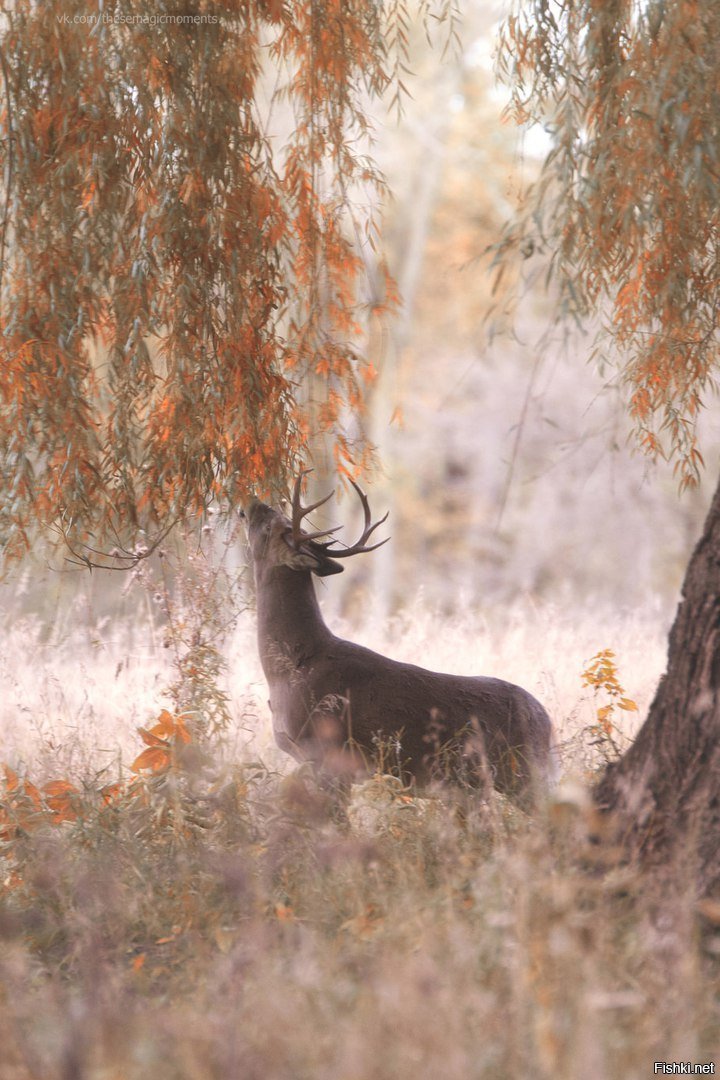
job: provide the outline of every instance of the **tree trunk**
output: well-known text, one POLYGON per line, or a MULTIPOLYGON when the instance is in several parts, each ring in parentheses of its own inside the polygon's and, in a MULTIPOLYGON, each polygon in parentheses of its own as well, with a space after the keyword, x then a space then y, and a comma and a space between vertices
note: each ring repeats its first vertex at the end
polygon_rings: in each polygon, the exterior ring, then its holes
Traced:
POLYGON ((696 876, 699 891, 706 894, 720 887, 720 484, 714 496, 702 535, 691 558, 682 589, 682 597, 669 638, 668 661, 647 718, 633 745, 618 762, 609 766, 595 790, 595 797, 600 808, 612 812, 616 838, 629 853, 650 868, 683 859, 696 876))

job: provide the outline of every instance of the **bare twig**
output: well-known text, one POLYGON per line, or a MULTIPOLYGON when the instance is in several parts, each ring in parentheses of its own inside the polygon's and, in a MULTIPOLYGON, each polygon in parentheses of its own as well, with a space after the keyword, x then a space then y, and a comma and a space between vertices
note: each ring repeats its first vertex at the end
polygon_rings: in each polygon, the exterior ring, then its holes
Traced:
POLYGON ((541 363, 542 356, 539 351, 536 356, 527 386, 519 419, 517 423, 514 442, 495 526, 495 533, 499 532, 507 504, 514 476, 520 445, 526 422, 528 409, 541 363))
POLYGON ((12 114, 12 103, 8 68, 4 50, 0 48, 0 67, 3 79, 6 103, 7 127, 7 145, 5 179, 5 201, 2 222, 0 226, 0 310, 2 303, 3 282, 5 267, 5 257, 6 241, 9 219, 11 189, 12 185, 14 168, 14 142, 12 114))
POLYGON ((130 551, 119 544, 117 549, 109 552, 103 551, 86 544, 82 545, 83 551, 78 550, 71 541, 66 530, 61 525, 59 528, 66 546, 70 552, 72 558, 65 557, 65 561, 72 565, 90 570, 96 569, 114 571, 130 571, 142 561, 152 555, 163 542, 180 519, 179 514, 162 530, 152 542, 141 550, 130 551), (101 563, 93 561, 87 552, 106 560, 115 560, 114 564, 101 563))

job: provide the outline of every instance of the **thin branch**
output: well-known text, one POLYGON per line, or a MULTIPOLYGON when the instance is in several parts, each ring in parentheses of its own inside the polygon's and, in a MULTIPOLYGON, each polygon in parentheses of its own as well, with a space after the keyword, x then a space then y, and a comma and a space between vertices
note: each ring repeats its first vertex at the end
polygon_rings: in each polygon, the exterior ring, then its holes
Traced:
POLYGON ((70 552, 72 558, 65 557, 65 561, 71 565, 90 570, 126 571, 131 570, 154 553, 167 537, 181 518, 178 514, 158 535, 152 543, 141 551, 131 551, 121 547, 116 551, 107 552, 82 544, 84 551, 108 560, 117 560, 115 565, 95 562, 86 554, 74 547, 66 531, 62 526, 58 526, 66 546, 70 552), (127 565, 116 565, 121 562, 127 565))
POLYGON ((507 504, 516 466, 521 441, 525 426, 529 406, 541 361, 541 353, 537 352, 532 370, 527 386, 519 419, 517 424, 512 451, 495 526, 495 533, 499 532, 507 504))
POLYGON ((14 143, 12 102, 10 88, 9 74, 4 50, 0 47, 0 67, 3 79, 6 103, 7 127, 7 145, 5 187, 5 201, 2 222, 0 226, 0 311, 2 303, 3 282, 5 267, 5 253, 10 207, 10 199, 14 168, 14 143))

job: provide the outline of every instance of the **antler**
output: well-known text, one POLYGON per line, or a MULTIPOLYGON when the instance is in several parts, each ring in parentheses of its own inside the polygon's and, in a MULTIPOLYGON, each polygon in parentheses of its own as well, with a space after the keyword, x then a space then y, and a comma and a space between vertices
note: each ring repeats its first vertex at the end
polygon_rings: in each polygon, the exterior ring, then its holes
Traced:
MULTIPOLYGON (((333 541, 317 544, 326 556, 333 559, 344 558, 357 554, 369 552, 378 548, 389 541, 389 537, 377 543, 367 546, 366 543, 374 531, 388 519, 389 512, 376 522, 371 524, 371 515, 367 497, 358 485, 350 478, 350 482, 357 493, 363 507, 364 523, 362 534, 354 545, 332 548, 333 541)), ((332 497, 332 493, 312 504, 303 507, 300 499, 302 479, 313 470, 309 469, 300 472, 294 486, 292 501, 292 515, 291 520, 293 546, 298 547, 304 542, 311 540, 315 541, 324 536, 331 536, 343 526, 339 526, 326 530, 303 532, 301 525, 302 521, 309 513, 323 505, 332 497)))
POLYGON ((300 500, 302 479, 312 471, 311 469, 301 471, 295 483, 292 498, 292 538, 294 547, 299 547, 303 542, 334 534, 341 526, 327 530, 304 532, 301 527, 302 520, 310 513, 327 502, 332 496, 333 492, 314 503, 304 507, 300 500))
MULTIPOLYGON (((389 541, 389 537, 377 543, 366 546, 367 541, 375 530, 387 520, 389 512, 376 522, 371 524, 371 515, 367 496, 351 478, 350 482, 357 493, 362 505, 364 514, 364 526, 361 536, 353 546, 332 549, 332 541, 318 545, 328 557, 335 559, 348 557, 356 554, 369 552, 378 548, 389 541)), ((336 530, 328 530, 333 533, 336 530)))

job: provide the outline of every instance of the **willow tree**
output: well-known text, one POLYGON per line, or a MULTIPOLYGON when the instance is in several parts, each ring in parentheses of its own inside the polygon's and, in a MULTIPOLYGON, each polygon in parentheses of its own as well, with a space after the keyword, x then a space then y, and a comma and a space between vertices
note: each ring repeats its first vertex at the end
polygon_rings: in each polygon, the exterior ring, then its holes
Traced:
MULTIPOLYGON (((695 429, 699 412, 716 385, 719 355, 720 259, 720 5, 711 0, 529 0, 517 6, 502 30, 499 66, 512 85, 512 106, 519 122, 543 122, 553 143, 522 214, 510 225, 498 253, 499 262, 534 251, 547 254, 562 310, 581 316, 593 311, 602 319, 604 343, 618 363, 639 442, 652 455, 674 457, 681 487, 697 483, 703 463, 695 429)), ((670 637, 667 669, 637 740, 623 758, 607 770, 595 792, 600 806, 612 811, 626 845, 651 863, 681 852, 693 863, 703 890, 720 887, 720 487, 685 578, 682 599, 670 637)))
POLYGON ((15 0, 3 6, 0 51, 1 143, 4 196, 0 200, 0 469, 0 541, 7 555, 28 548, 38 525, 54 524, 72 541, 101 546, 114 536, 160 535, 175 519, 200 516, 209 503, 233 507, 252 486, 265 486, 307 450, 311 422, 305 385, 310 377, 325 387, 311 418, 329 433, 340 470, 363 467, 368 445, 352 439, 343 418, 359 411, 374 369, 361 350, 367 319, 393 303, 392 293, 362 295, 362 244, 373 241, 373 209, 384 181, 366 150, 372 99, 399 93, 408 18, 402 0, 385 10, 373 0, 235 0, 153 4, 151 15, 135 5, 84 0, 15 0))

